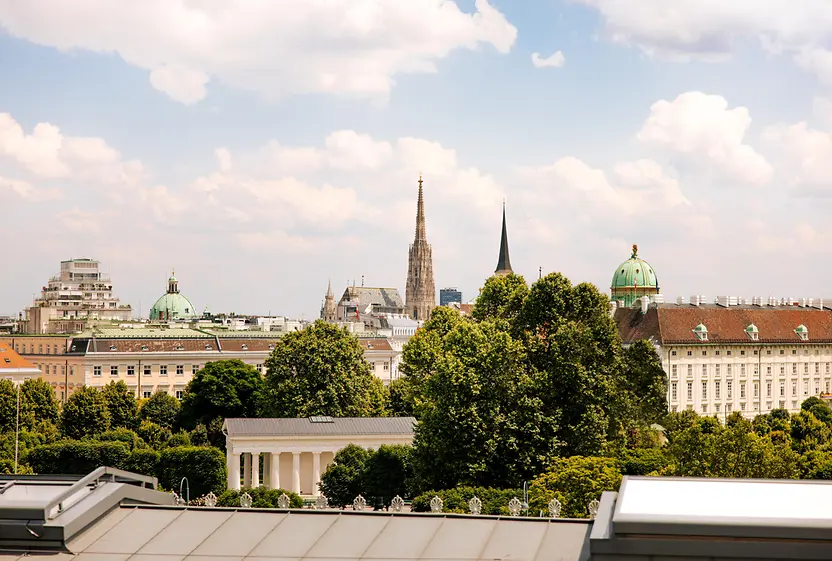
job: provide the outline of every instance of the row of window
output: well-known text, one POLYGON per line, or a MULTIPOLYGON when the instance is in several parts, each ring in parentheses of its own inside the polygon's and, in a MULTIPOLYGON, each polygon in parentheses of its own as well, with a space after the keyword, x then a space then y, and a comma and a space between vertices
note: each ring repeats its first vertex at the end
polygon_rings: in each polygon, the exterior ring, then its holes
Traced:
MULTIPOLYGON (((718 349, 716 350, 711 350, 714 356, 721 356, 722 350, 718 349)), ((764 353, 768 356, 773 354, 772 349, 766 349, 764 353)), ((686 350, 686 356, 693 356, 694 350, 686 350)), ((779 355, 786 355, 786 349, 779 349, 779 355)), ((791 349, 791 355, 798 355, 798 349, 791 349)), ((701 356, 708 356, 708 350, 701 350, 701 356)), ((725 356, 732 356, 732 350, 725 350, 725 356)), ((746 356, 746 350, 739 350, 739 356, 746 356)), ((677 350, 671 350, 671 356, 677 356, 678 354, 677 350)), ((755 357, 759 355, 759 350, 755 349, 752 353, 755 357)), ((803 349, 803 354, 806 355, 810 354, 808 349, 803 349)), ((820 353, 820 349, 816 348, 814 354, 819 355, 820 353)), ((826 349, 827 353, 831 350, 826 349)))
MULTIPOLYGON (((723 400, 722 390, 723 386, 720 380, 715 380, 713 384, 713 400, 723 400)), ((725 391, 725 399, 734 400, 733 384, 731 380, 727 380, 724 385, 725 391)), ((707 401, 709 397, 709 383, 704 380, 701 384, 701 401, 707 401)), ((671 382, 670 389, 670 401, 678 401, 678 382, 671 382)), ((693 382, 686 382, 686 401, 693 401, 693 382)), ((739 399, 746 399, 746 383, 742 381, 739 385, 739 399)), ((798 397, 798 382, 794 380, 791 384, 791 397, 798 397)), ((806 378, 803 382, 803 395, 808 396, 812 387, 806 378)), ((786 382, 779 382, 779 397, 786 398, 786 382)), ((772 398, 773 382, 766 382, 766 398, 772 398)), ((814 395, 819 395, 821 386, 820 380, 814 379, 814 395)), ((759 398, 759 384, 755 381, 753 385, 754 398, 759 398)), ((830 392, 830 381, 826 380, 824 388, 825 394, 830 392)))
POLYGON ((24 344, 15 345, 15 351, 20 354, 64 354, 58 351, 60 347, 58 344, 50 345, 41 343, 37 345, 37 353, 35 351, 35 344, 31 343, 27 348, 27 344, 23 343, 24 344))
MULTIPOLYGON (((702 404, 700 410, 702 414, 707 414, 712 412, 716 414, 722 413, 722 408, 720 403, 713 404, 702 404)), ((776 403, 768 400, 764 412, 770 411, 776 407, 782 409, 786 409, 787 403, 784 399, 776 403)), ((726 403, 724 410, 726 416, 733 412, 733 403, 726 403)), ((799 401, 791 401, 791 410, 797 410, 799 407, 799 401)), ((753 403, 749 409, 758 412, 759 410, 759 403, 753 403)), ((739 403, 739 412, 746 412, 746 403, 739 403)), ((676 404, 670 407, 672 412, 678 412, 679 408, 676 404)), ((693 410, 693 404, 687 404, 684 409, 693 410)))
MULTIPOLYGON (((110 377, 118 377, 120 373, 120 367, 117 365, 112 365, 109 367, 110 377)), ((184 376, 185 372, 185 365, 176 365, 174 368, 176 376, 184 376)), ((159 365, 159 376, 167 376, 169 372, 169 365, 159 365)), ((126 370, 127 376, 136 376, 136 366, 132 365, 127 365, 126 370)), ((152 376, 152 365, 145 365, 142 369, 143 376, 152 376)), ((102 376, 102 366, 97 365, 93 367, 93 376, 99 377, 102 376)), ((191 366, 191 374, 196 375, 201 365, 195 364, 191 366)))
MULTIPOLYGON (((803 366, 802 370, 804 374, 809 374, 811 369, 816 374, 820 374, 821 367, 821 363, 808 363, 791 363, 791 373, 795 375, 799 373, 799 369, 800 364, 803 366)), ((678 377, 679 367, 686 368, 687 376, 691 377, 694 373, 694 364, 673 364, 671 367, 671 377, 678 377)), ((715 365, 701 364, 701 370, 702 376, 707 376, 709 371, 709 367, 713 366, 715 376, 719 376, 723 373, 722 364, 713 364, 715 365)), ((739 376, 745 376, 747 369, 752 370, 754 375, 759 375, 758 364, 749 365, 739 364, 739 376)), ((731 376, 735 373, 734 364, 725 364, 725 371, 726 375, 731 376)), ((824 370, 826 374, 832 373, 832 364, 828 363, 824 363, 824 370)), ((781 375, 786 375, 787 364, 779 364, 779 371, 781 375)), ((773 365, 765 364, 766 374, 770 376, 773 371, 773 365)))

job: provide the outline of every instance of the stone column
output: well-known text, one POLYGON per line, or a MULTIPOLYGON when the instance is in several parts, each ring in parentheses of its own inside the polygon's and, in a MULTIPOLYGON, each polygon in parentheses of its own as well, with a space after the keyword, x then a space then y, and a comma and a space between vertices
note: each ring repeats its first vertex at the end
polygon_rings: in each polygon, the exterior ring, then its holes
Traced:
POLYGON ((251 466, 252 470, 251 475, 251 487, 256 488, 260 486, 259 467, 260 469, 260 456, 259 452, 257 453, 251 453, 251 466))
POLYGON ((296 493, 300 494, 301 490, 300 473, 300 452, 293 452, 293 470, 292 491, 296 493))
POLYGON ((227 452, 228 476, 228 488, 234 490, 240 490, 240 454, 236 452, 227 452))
POLYGON ((242 453, 243 459, 243 483, 244 487, 249 488, 251 487, 251 474, 252 454, 247 452, 242 453))
POLYGON ((270 487, 273 489, 280 489, 280 452, 272 452, 270 455, 270 487))
POLYGON ((271 453, 263 453, 263 460, 262 485, 265 487, 271 488, 271 471, 270 467, 271 459, 271 453))
POLYGON ((313 469, 312 486, 313 484, 312 494, 314 497, 318 497, 320 493, 318 484, 319 484, 321 476, 320 462, 320 458, 321 452, 317 451, 313 453, 313 469))

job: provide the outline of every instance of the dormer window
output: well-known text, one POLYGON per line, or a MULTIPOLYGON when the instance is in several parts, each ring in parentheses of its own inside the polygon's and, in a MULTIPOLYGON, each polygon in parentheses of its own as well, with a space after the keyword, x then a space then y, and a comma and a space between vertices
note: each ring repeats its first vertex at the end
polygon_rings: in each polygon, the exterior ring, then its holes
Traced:
POLYGON ((248 350, 248 348, 247 344, 242 344, 242 350, 248 350))
POLYGON ((116 346, 114 345, 110 345, 109 348, 110 351, 116 351, 116 346))
POLYGON ((801 324, 795 330, 795 332, 799 337, 801 341, 807 341, 808 339, 808 329, 805 325, 801 324))
POLYGON ((213 350, 212 349, 211 345, 207 344, 206 344, 204 348, 205 348, 206 352, 207 351, 213 350))
POLYGON ((751 340, 755 341, 759 340, 759 331, 756 325, 750 323, 745 330, 746 333, 751 340))
POLYGON ((704 342, 708 341, 708 331, 705 325, 701 323, 695 327, 693 331, 699 341, 704 342))
POLYGON ((269 350, 274 350, 275 346, 274 344, 269 344, 268 347, 269 350))
POLYGON ((179 345, 177 345, 176 349, 177 351, 181 351, 185 349, 184 348, 180 343, 179 345))

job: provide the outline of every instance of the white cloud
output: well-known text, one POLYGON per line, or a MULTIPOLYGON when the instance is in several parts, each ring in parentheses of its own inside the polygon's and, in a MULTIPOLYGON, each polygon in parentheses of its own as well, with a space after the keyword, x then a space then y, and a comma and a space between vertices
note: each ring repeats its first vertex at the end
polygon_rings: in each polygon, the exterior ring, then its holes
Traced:
POLYGON ((787 0, 702 0, 694 2, 689 0, 575 0, 596 9, 603 17, 609 37, 614 41, 637 46, 650 55, 682 60, 699 59, 725 60, 736 48, 755 40, 766 52, 791 55, 798 65, 817 74, 820 78, 832 84, 832 54, 822 46, 832 42, 832 4, 826 0, 805 0, 798 2, 787 0))
POLYGON ((791 125, 778 125, 767 128, 763 135, 765 140, 771 145, 774 151, 783 157, 779 172, 786 177, 792 186, 805 193, 832 195, 832 134, 812 129, 804 122, 791 125))
POLYGON ((38 202, 59 199, 63 196, 57 188, 49 189, 36 189, 31 183, 24 181, 0 176, 0 200, 9 200, 2 195, 14 196, 25 201, 34 202, 38 202))
POLYGON ((124 161, 119 152, 111 147, 101 138, 64 136, 58 127, 48 123, 39 123, 35 125, 31 134, 26 133, 18 122, 8 113, 0 113, 0 160, 9 160, 21 166, 35 177, 46 179, 70 179, 110 185, 137 185, 145 175, 142 165, 137 161, 124 161))
POLYGON ((530 57, 535 68, 540 68, 552 67, 557 68, 563 67, 566 61, 565 57, 562 51, 558 50, 548 57, 543 57, 539 52, 534 52, 530 57))
POLYGON ((751 146, 745 142, 746 134, 751 124, 751 119, 748 109, 744 107, 728 108, 728 101, 721 96, 694 91, 681 94, 674 101, 660 100, 653 104, 648 117, 635 138, 648 145, 666 149, 683 155, 688 158, 705 162, 730 180, 753 184, 765 183, 771 180, 773 172, 771 165, 751 146))
POLYGON ((300 0, 265 2, 254 0, 149 0, 137 3, 88 0, 80 4, 55 3, 50 0, 31 0, 21 3, 0 3, 0 23, 11 35, 63 50, 80 49, 103 53, 117 52, 126 62, 149 71, 151 84, 181 103, 193 103, 205 97, 208 80, 215 79, 227 85, 258 92, 271 97, 303 93, 353 94, 370 97, 387 97, 396 74, 436 72, 436 62, 456 49, 473 49, 486 44, 503 53, 510 51, 518 32, 488 0, 476 0, 474 13, 464 13, 455 2, 443 0, 338 0, 327 2, 300 0))

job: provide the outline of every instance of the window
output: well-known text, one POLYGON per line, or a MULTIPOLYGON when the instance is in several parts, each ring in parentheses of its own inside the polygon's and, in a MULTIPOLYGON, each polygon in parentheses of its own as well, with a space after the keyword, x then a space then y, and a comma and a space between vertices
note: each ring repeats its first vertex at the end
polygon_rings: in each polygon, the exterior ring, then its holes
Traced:
POLYGON ((825 393, 829 393, 830 391, 830 382, 831 381, 827 380, 825 382, 825 393))
POLYGON ((720 380, 716 380, 715 383, 715 399, 719 400, 720 398, 721 400, 721 385, 720 380))
POLYGON ((779 352, 780 355, 784 355, 785 352, 782 348, 779 352))
POLYGON ((702 389, 702 399, 703 401, 707 400, 707 382, 702 381, 701 385, 702 389))
POLYGON ((260 363, 262 364, 257 364, 256 367, 259 372, 264 373, 264 364, 260 363))
POLYGON ((780 390, 779 395, 781 398, 785 396, 785 386, 784 382, 781 382, 780 385, 780 390))
POLYGON ((754 389, 754 396, 755 398, 759 397, 759 384, 756 380, 753 385, 754 389))
POLYGON ((826 374, 829 374, 830 372, 830 363, 825 363, 825 370, 826 374))
POLYGON ((135 366, 134 366, 130 365, 132 366, 127 366, 127 375, 130 376, 134 376, 135 374, 135 366))
POLYGON ((754 350, 753 353, 754 356, 758 356, 759 355, 759 351, 758 350, 754 350))
POLYGON ((745 356, 746 352, 745 350, 741 350, 740 353, 741 356, 745 356))
POLYGON ((808 363, 804 363, 804 373, 809 373, 809 365, 808 363))
POLYGON ((767 398, 771 398, 772 397, 771 392, 772 394, 772 384, 771 382, 767 382, 766 385, 766 394, 767 398))
POLYGON ((688 377, 692 377, 693 375, 693 367, 692 365, 688 365, 687 368, 687 373, 688 377))
POLYGON ((794 381, 792 383, 792 396, 796 396, 797 394, 797 383, 798 382, 794 381))
POLYGON ((797 350, 796 349, 792 349, 792 355, 796 355, 797 354, 797 350))
POLYGON ((729 377, 732 376, 732 366, 733 365, 729 364, 727 366, 727 374, 729 377))
POLYGON ((93 375, 96 376, 101 376, 101 366, 94 366, 93 369, 93 375))
POLYGON ((687 382, 687 386, 686 395, 687 401, 692 401, 693 399, 693 383, 691 382, 687 382))
MULTIPOLYGON (((744 382, 740 384, 740 397, 741 399, 745 399, 746 395, 746 383, 744 382)), ((768 383, 769 389, 770 391, 770 387, 771 383, 768 383)))
POLYGON ((385 371, 389 371, 389 362, 387 362, 385 361, 383 365, 383 370, 385 371))
POLYGON ((707 365, 702 365, 702 375, 703 377, 707 377, 708 372, 707 371, 707 365))
POLYGON ((726 387, 727 397, 728 399, 732 399, 733 395, 732 389, 732 380, 727 380, 726 383, 726 387))
POLYGON ((785 375, 785 367, 781 365, 780 368, 780 373, 781 375, 785 375))
POLYGON ((716 364, 715 367, 715 374, 718 378, 720 376, 721 372, 720 373, 721 367, 721 365, 720 364, 716 364))
POLYGON ((745 376, 746 374, 746 366, 745 364, 741 364, 741 373, 740 371, 741 376, 745 376))
POLYGON ((167 365, 161 365, 160 368, 160 376, 167 376, 168 372, 168 368, 167 365))
POLYGON ((820 369, 820 365, 819 363, 815 363, 814 366, 814 372, 815 374, 819 374, 820 369))
POLYGON ((184 391, 182 390, 175 390, 175 397, 180 400, 182 399, 184 395, 184 391))
POLYGON ((40 344, 38 346, 38 354, 43 354, 43 346, 44 345, 40 344))
POLYGON ((142 392, 142 397, 146 399, 151 397, 153 392, 146 390, 142 392))
POLYGON ((677 351, 673 350, 671 353, 672 356, 677 356, 677 351))
MULTIPOLYGON (((702 356, 707 356, 707 351, 702 350, 704 351, 702 351, 702 356)), ((705 340, 707 339, 702 339, 705 340)), ((707 337, 706 335, 705 337, 707 337)))
POLYGON ((110 375, 114 377, 118 377, 119 371, 118 366, 116 365, 110 367, 110 375))
POLYGON ((804 383, 803 385, 804 391, 804 395, 808 395, 809 391, 809 381, 808 379, 804 379, 804 383))
POLYGON ((708 410, 707 404, 702 404, 701 408, 701 412, 703 413, 707 413, 707 408, 708 410))
POLYGON ((193 366, 192 364, 192 375, 194 375, 194 376, 198 373, 199 369, 199 365, 198 364, 194 364, 193 366))
POLYGON ((741 411, 745 411, 745 405, 746 405, 745 403, 741 403, 740 406, 741 411))
POLYGON ((727 350, 726 352, 727 356, 731 356, 732 355, 732 351, 731 350, 727 350))
POLYGON ((692 351, 688 350, 690 351, 687 351, 687 356, 692 356, 692 351))
POLYGON ((152 375, 151 366, 145 366, 144 369, 144 376, 150 377, 152 375))
POLYGON ((820 381, 817 379, 815 379, 814 384, 814 395, 816 395, 820 394, 820 381))
POLYGON ((677 382, 672 382, 671 385, 671 401, 676 401, 677 399, 677 382))
POLYGON ((179 376, 183 376, 184 374, 184 365, 177 365, 176 368, 176 375, 179 376))
POLYGON ((677 365, 673 364, 671 368, 671 372, 673 377, 677 377, 677 369, 678 371, 677 365))
POLYGON ((715 405, 715 409, 716 413, 719 413, 721 408, 719 403, 718 403, 716 404, 715 405))
POLYGON ((798 369, 798 365, 797 364, 793 364, 792 371, 793 374, 797 374, 798 369))

